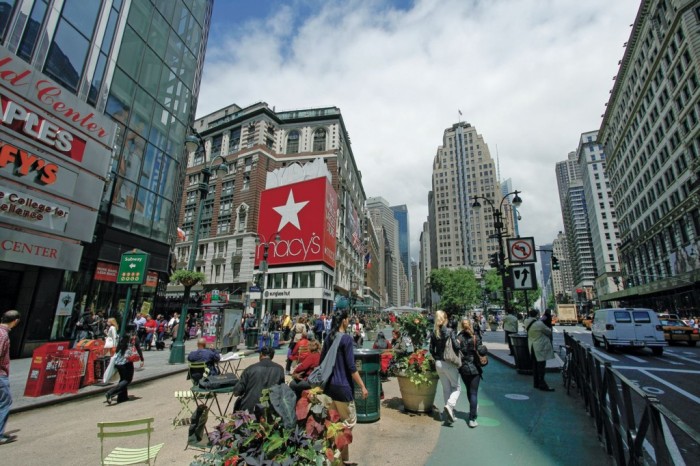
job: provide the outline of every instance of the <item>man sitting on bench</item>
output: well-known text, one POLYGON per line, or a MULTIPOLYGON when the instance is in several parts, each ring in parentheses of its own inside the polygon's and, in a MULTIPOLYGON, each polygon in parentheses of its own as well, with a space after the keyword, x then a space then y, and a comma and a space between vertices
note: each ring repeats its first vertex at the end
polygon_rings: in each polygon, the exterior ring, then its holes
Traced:
POLYGON ((209 375, 215 375, 219 374, 217 363, 220 361, 221 357, 220 353, 216 349, 207 348, 207 342, 203 337, 197 340, 197 349, 190 352, 187 358, 189 362, 205 362, 209 370, 209 375))

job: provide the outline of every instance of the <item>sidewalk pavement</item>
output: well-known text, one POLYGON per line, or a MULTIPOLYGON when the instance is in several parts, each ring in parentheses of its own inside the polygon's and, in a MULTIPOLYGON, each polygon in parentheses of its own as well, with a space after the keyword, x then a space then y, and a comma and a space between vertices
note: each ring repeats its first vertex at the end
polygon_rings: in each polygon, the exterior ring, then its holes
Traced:
MULTIPOLYGON (((560 374, 547 373, 548 384, 557 390, 551 393, 532 389, 532 376, 517 374, 501 332, 486 332, 484 341, 490 352, 491 363, 486 367, 479 391, 479 427, 472 429, 467 426, 468 403, 464 385, 455 412, 457 421, 449 427, 440 420, 444 404, 441 386, 439 384, 432 414, 417 414, 404 412, 397 380, 392 378, 384 384, 385 399, 381 403, 381 416, 378 422, 357 425, 353 432, 354 439, 350 448, 351 460, 360 465, 399 465, 412 464, 445 465, 471 463, 483 464, 554 465, 607 465, 613 463, 598 442, 593 421, 586 413, 580 398, 574 394, 568 397, 562 387, 560 374)), ((186 371, 186 364, 168 365, 169 351, 145 352, 146 366, 135 377, 130 389, 136 396, 134 402, 109 408, 98 395, 109 387, 84 387, 76 394, 30 398, 23 396, 30 360, 13 360, 11 369, 14 404, 8 430, 19 429, 19 441, 2 447, 12 465, 28 464, 22 451, 33 451, 32 460, 42 465, 43 458, 54 464, 91 463, 99 454, 99 442, 94 438, 95 422, 103 420, 106 412, 115 420, 133 418, 146 413, 156 418, 155 441, 167 443, 158 460, 164 464, 188 465, 198 453, 191 450, 182 452, 186 439, 186 427, 172 428, 172 419, 179 409, 178 403, 172 396, 172 390, 186 386, 187 382, 177 374, 186 371), (56 424, 66 429, 77 442, 64 443, 63 436, 54 436, 56 424)), ((244 359, 241 369, 256 361, 253 357, 244 359)), ((274 360, 283 364, 284 346, 274 360)), ((195 342, 187 341, 186 350, 194 348, 195 342)))

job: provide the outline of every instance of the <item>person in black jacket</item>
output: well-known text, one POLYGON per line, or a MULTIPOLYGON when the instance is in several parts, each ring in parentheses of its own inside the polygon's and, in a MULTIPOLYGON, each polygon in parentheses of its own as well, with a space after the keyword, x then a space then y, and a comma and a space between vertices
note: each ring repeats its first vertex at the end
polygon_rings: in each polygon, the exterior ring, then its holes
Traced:
POLYGON ((467 396, 469 404, 469 411, 468 424, 472 429, 478 425, 477 420, 478 390, 482 374, 482 368, 479 364, 478 349, 482 344, 482 339, 480 334, 474 331, 471 321, 467 318, 462 320, 462 329, 457 337, 462 361, 462 365, 459 369, 459 373, 467 389, 467 396))
POLYGON ((284 368, 279 364, 272 362, 274 351, 271 347, 263 346, 259 355, 259 361, 245 369, 241 375, 240 379, 233 389, 233 394, 239 397, 236 401, 234 407, 234 411, 246 410, 250 413, 254 413, 255 405, 259 403, 262 394, 262 390, 285 382, 284 368))
POLYGON ((450 344, 456 353, 459 349, 455 333, 448 325, 448 321, 447 314, 441 310, 437 310, 435 316, 434 330, 431 334, 430 345, 430 352, 435 360, 436 368, 443 390, 444 399, 446 403, 443 414, 444 421, 448 424, 454 423, 455 419, 454 411, 461 391, 458 368, 455 364, 444 360, 444 353, 446 344, 450 344))

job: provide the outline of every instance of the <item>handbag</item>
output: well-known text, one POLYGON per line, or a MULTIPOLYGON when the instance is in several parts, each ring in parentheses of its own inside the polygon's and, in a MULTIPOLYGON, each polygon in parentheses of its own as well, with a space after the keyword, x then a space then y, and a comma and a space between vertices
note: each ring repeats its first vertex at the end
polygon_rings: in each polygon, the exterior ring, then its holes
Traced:
POLYGON ((488 350, 484 345, 477 345, 476 338, 473 334, 473 339, 475 351, 479 365, 482 367, 488 365, 489 361, 487 354, 488 350))
POLYGON ((443 354, 443 360, 451 363, 458 367, 462 366, 461 356, 454 350, 453 343, 451 335, 448 335, 446 340, 445 347, 443 354))
POLYGON ((131 344, 131 345, 127 352, 125 356, 125 359, 129 362, 136 362, 141 360, 141 358, 136 347, 133 338, 131 344))
POLYGON ((106 349, 110 349, 114 348, 114 340, 111 336, 107 336, 105 340, 105 343, 104 348, 106 349))
POLYGON ((333 343, 321 364, 312 370, 306 381, 313 387, 319 387, 324 388, 328 382, 333 371, 335 365, 338 347, 342 338, 341 334, 336 334, 333 343))

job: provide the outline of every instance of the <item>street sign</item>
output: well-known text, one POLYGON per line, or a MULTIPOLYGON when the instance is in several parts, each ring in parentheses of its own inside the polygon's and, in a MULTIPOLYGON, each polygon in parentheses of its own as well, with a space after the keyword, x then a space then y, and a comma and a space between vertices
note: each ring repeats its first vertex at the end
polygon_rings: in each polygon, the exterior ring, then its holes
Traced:
POLYGON ((513 290, 537 290, 537 281, 535 268, 535 264, 525 264, 523 265, 510 266, 509 273, 511 278, 513 290))
POLYGON ((146 278, 146 274, 149 258, 149 254, 145 252, 136 250, 122 254, 117 275, 117 284, 142 284, 146 278))
POLYGON ((510 263, 515 263, 536 262, 537 261, 534 237, 526 237, 524 238, 507 238, 508 257, 510 263))

